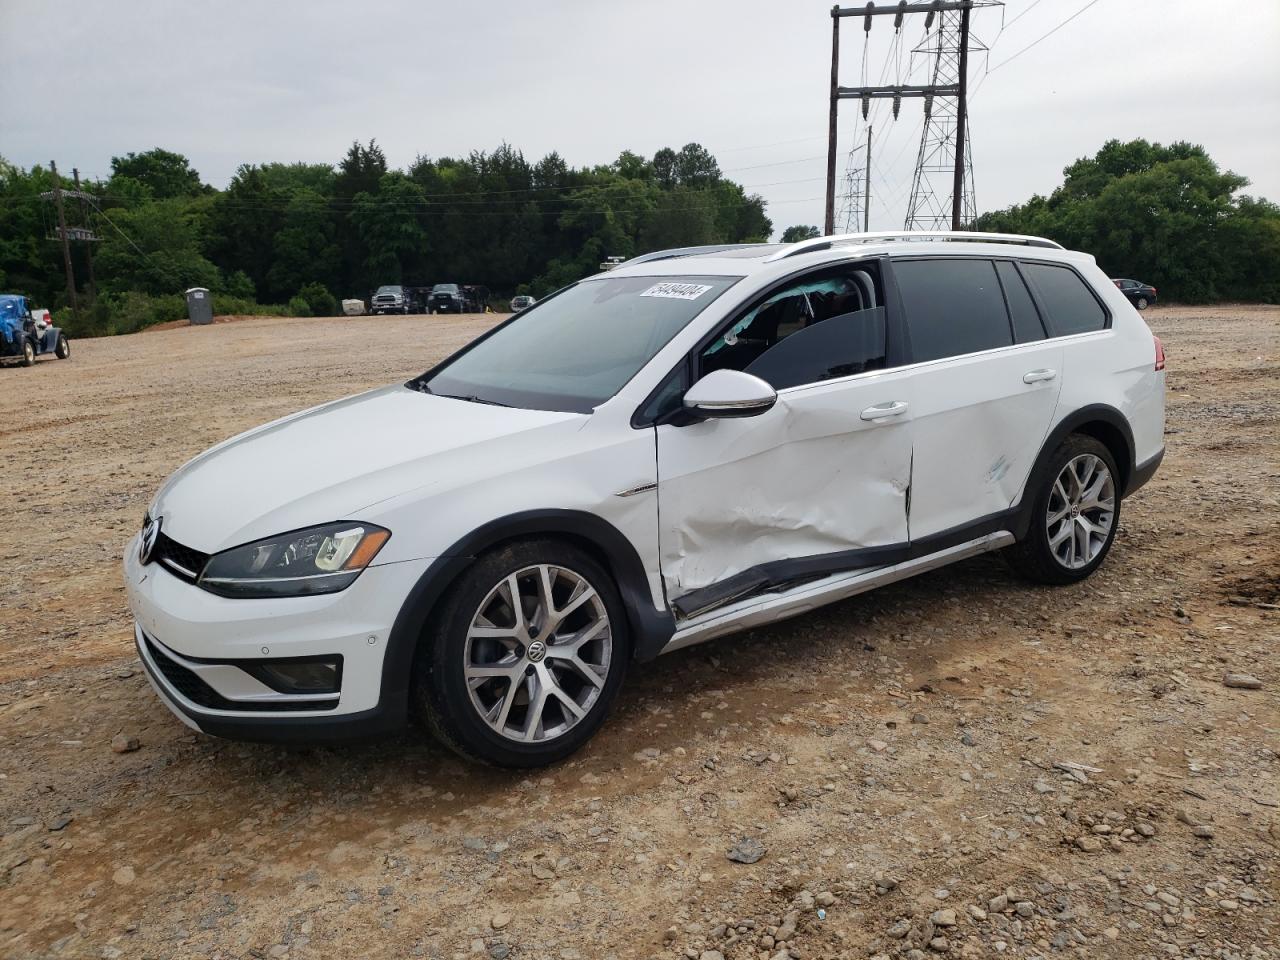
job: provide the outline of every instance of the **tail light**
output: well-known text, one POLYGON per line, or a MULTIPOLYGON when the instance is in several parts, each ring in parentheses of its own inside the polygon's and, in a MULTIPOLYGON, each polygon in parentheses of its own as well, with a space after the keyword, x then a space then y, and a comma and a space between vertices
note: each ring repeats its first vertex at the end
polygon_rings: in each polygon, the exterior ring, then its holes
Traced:
POLYGON ((1165 370, 1166 364, 1165 352, 1161 341, 1158 336, 1153 336, 1155 348, 1155 371, 1161 371, 1165 370))
POLYGON ((1156 287, 1151 287, 1152 295, 1156 296, 1158 292, 1156 287))

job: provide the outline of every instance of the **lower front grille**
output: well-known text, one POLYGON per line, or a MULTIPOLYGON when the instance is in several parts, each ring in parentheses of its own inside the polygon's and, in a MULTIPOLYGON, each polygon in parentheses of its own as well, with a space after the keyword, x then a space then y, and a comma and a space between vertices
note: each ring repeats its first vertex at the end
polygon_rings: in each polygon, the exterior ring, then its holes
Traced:
POLYGON ((198 706, 210 709, 244 712, 287 712, 332 710, 338 705, 338 700, 324 701, 309 700, 305 701, 278 700, 248 703, 230 700, 222 696, 195 673, 169 656, 164 647, 143 632, 141 641, 146 647, 146 652, 170 686, 188 700, 198 706))

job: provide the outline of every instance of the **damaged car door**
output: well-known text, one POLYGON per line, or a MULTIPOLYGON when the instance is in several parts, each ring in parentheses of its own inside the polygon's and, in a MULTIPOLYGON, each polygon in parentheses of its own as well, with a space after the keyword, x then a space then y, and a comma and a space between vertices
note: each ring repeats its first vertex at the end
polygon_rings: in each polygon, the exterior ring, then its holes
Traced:
POLYGON ((705 340, 690 359, 685 384, 724 370, 738 370, 762 379, 778 393, 776 403, 756 415, 661 422, 657 428, 661 567, 667 593, 679 616, 687 618, 755 592, 845 569, 894 561, 907 542, 907 508, 912 456, 912 422, 903 372, 895 370, 902 348, 896 312, 887 308, 879 261, 866 259, 793 279, 756 301, 705 340))
POLYGON ((916 550, 945 545, 942 541, 962 541, 1000 527, 1004 514, 1018 499, 1048 431, 1062 383, 1063 349, 1061 341, 1049 338, 1044 322, 1015 261, 931 257, 891 261, 911 345, 914 430, 913 482, 910 525, 911 540, 916 550))

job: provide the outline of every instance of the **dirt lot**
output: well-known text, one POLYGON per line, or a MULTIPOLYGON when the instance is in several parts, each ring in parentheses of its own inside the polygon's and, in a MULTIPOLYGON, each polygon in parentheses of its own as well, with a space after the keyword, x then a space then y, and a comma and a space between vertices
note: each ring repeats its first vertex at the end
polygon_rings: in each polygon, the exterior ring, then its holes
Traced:
POLYGON ((159 482, 185 459, 229 434, 304 406, 407 376, 483 330, 494 317, 297 320, 260 319, 74 343, 72 360, 1 371, 0 484, 8 502, 0 552, 0 957, 193 957, 784 958, 903 956, 1280 958, 1280 663, 1280 307, 1149 310, 1170 354, 1169 454, 1158 477, 1125 507, 1117 547, 1096 577, 1071 589, 1029 588, 993 557, 980 558, 774 627, 675 654, 632 674, 610 723, 581 755, 539 774, 520 776, 467 766, 415 731, 379 744, 337 749, 281 749, 195 737, 156 701, 136 663, 117 559, 159 482), (765 850, 753 865, 730 861, 725 851, 746 838, 765 850), (1260 690, 1225 686, 1226 673, 1252 674, 1260 690), (118 755, 109 744, 121 733, 141 747, 118 755))

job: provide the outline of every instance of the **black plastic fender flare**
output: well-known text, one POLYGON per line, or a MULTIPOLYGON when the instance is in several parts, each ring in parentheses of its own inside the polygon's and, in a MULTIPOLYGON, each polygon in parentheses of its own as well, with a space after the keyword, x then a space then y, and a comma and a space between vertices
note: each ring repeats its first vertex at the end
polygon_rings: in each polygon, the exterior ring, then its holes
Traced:
POLYGON ((1069 434, 1083 432, 1081 428, 1093 423, 1102 423, 1113 429, 1122 438, 1125 448, 1123 457, 1117 457, 1117 465, 1122 473, 1119 486, 1126 497, 1130 492, 1136 464, 1135 444, 1131 427, 1126 417, 1116 408, 1103 404, 1092 404, 1073 411, 1057 423, 1049 433, 1042 445, 1024 486, 1017 510, 1013 533, 1019 541, 1025 536, 1032 519, 1031 512, 1035 498, 1035 493, 1045 481, 1049 458, 1069 434))

